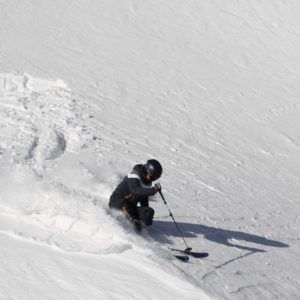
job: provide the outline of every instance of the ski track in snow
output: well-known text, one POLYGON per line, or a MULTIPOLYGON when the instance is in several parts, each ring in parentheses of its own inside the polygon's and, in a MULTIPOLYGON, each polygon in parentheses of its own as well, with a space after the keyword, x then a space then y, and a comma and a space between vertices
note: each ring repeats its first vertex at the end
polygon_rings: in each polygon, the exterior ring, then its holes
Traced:
MULTIPOLYGON (((108 254, 122 252, 132 247, 130 243, 119 240, 114 241, 114 234, 110 227, 114 227, 118 224, 107 208, 107 200, 111 192, 111 184, 115 184, 120 179, 103 164, 101 171, 95 167, 94 163, 101 162, 106 149, 101 149, 95 134, 101 132, 92 120, 93 126, 89 123, 92 117, 88 112, 88 105, 79 99, 74 98, 63 82, 38 79, 32 78, 28 75, 8 74, 0 74, 1 88, 0 99, 1 113, 0 117, 1 135, 1 169, 6 175, 1 182, 0 203, 0 212, 2 216, 3 224, 12 235, 53 245, 67 251, 108 254), (34 227, 32 223, 41 227, 37 229, 36 236, 31 236, 34 227), (71 244, 62 242, 67 237, 71 239, 71 244), (8 226, 12 224, 14 219, 19 219, 19 224, 8 226), (98 152, 99 146, 102 151, 98 152)), ((124 229, 119 228, 119 236, 124 229)), ((125 231, 122 236, 125 240, 125 231)))
MULTIPOLYGON (((84 183, 84 179, 88 180, 92 175, 88 173, 88 169, 84 167, 84 163, 79 164, 80 160, 76 155, 80 150, 88 151, 90 147, 94 147, 94 140, 92 134, 86 127, 86 122, 90 116, 85 112, 87 106, 83 103, 78 104, 78 99, 72 98, 71 94, 62 82, 41 80, 31 78, 27 75, 18 75, 4 74, 0 76, 1 88, 1 116, 0 114, 2 171, 7 175, 2 185, 1 202, 1 212, 5 217, 6 211, 10 215, 10 210, 15 210, 16 218, 28 217, 27 223, 30 219, 46 226, 57 228, 57 235, 60 231, 71 231, 95 236, 99 230, 95 214, 95 225, 90 222, 91 215, 86 211, 81 212, 81 216, 76 215, 78 207, 87 205, 90 210, 95 209, 92 205, 94 200, 93 196, 79 186, 75 189, 69 186, 67 176, 75 176, 84 183), (60 168, 57 164, 62 155, 69 165, 79 165, 80 171, 68 170, 69 174, 63 174, 64 182, 51 176, 52 168, 60 168), (16 187, 5 188, 5 184, 11 181, 16 183, 16 187), (72 211, 67 210, 74 205, 78 206, 72 211), (86 199, 88 203, 84 203, 82 199, 86 199)), ((54 243, 55 232, 45 230, 46 237, 40 239, 54 243)), ((20 236, 30 235, 30 230, 22 234, 22 229, 27 227, 20 224, 20 228, 15 230, 20 236)), ((101 190, 105 197, 109 191, 109 187, 104 185, 101 190)), ((102 212, 102 218, 105 218, 105 212, 102 212)))

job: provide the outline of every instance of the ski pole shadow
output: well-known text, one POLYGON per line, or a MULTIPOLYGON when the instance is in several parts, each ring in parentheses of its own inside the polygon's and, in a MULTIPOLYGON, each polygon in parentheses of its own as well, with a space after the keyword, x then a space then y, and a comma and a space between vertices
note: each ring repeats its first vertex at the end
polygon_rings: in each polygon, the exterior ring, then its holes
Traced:
MULTIPOLYGON (((284 243, 266 238, 262 236, 247 233, 239 231, 228 230, 199 224, 194 224, 188 223, 176 222, 181 230, 184 237, 187 238, 195 238, 199 235, 203 235, 205 239, 220 244, 230 247, 238 248, 239 249, 249 251, 253 253, 262 252, 266 252, 265 250, 253 247, 247 246, 242 245, 242 241, 243 242, 251 243, 263 246, 276 247, 280 248, 289 247, 289 245, 284 243)), ((151 237, 160 242, 168 244, 172 243, 168 236, 181 237, 180 233, 176 229, 174 223, 169 221, 163 221, 155 220, 153 229, 149 231, 151 237)))

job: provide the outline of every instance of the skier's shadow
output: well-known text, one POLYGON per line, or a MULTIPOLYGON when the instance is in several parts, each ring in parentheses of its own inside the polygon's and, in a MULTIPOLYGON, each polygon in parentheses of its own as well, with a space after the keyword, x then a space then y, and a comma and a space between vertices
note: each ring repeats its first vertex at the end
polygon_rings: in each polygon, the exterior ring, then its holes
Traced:
MULTIPOLYGON (((242 245, 243 242, 251 243, 259 245, 282 248, 285 247, 289 247, 289 245, 281 242, 273 240, 260 236, 243 232, 237 231, 228 230, 219 228, 211 227, 199 224, 184 223, 178 222, 177 223, 185 239, 186 238, 195 238, 199 235, 203 235, 207 240, 220 244, 227 246, 249 251, 253 253, 258 252, 266 252, 265 250, 247 246, 242 245)), ((168 236, 181 237, 173 222, 168 221, 164 221, 154 220, 153 228, 148 231, 151 237, 160 242, 170 244, 172 243, 168 236)))

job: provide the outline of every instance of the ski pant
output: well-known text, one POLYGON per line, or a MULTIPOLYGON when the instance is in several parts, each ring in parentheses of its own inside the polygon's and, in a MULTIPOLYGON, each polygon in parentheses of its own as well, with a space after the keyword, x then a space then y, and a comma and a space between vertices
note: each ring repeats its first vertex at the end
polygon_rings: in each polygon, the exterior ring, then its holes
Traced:
POLYGON ((131 204, 127 201, 123 199, 120 199, 116 197, 111 197, 109 203, 109 207, 112 208, 121 210, 124 206, 126 206, 131 217, 139 219, 145 226, 149 226, 152 225, 155 211, 151 207, 147 206, 135 206, 131 204))
POLYGON ((149 207, 145 207, 141 206, 142 207, 137 207, 138 212, 140 221, 146 226, 148 226, 152 225, 153 221, 154 213, 155 213, 153 208, 149 207))

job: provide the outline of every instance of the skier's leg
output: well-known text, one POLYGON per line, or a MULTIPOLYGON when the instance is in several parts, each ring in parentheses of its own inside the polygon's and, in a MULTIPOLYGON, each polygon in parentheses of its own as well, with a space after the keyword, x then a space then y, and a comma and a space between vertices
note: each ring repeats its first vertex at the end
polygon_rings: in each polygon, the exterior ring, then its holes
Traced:
POLYGON ((112 195, 110 198, 109 204, 109 208, 120 209, 125 205, 125 201, 123 199, 116 197, 112 195))
POLYGON ((149 207, 138 207, 139 217, 140 215, 140 220, 145 226, 149 226, 152 225, 153 222, 154 212, 153 208, 149 207))

